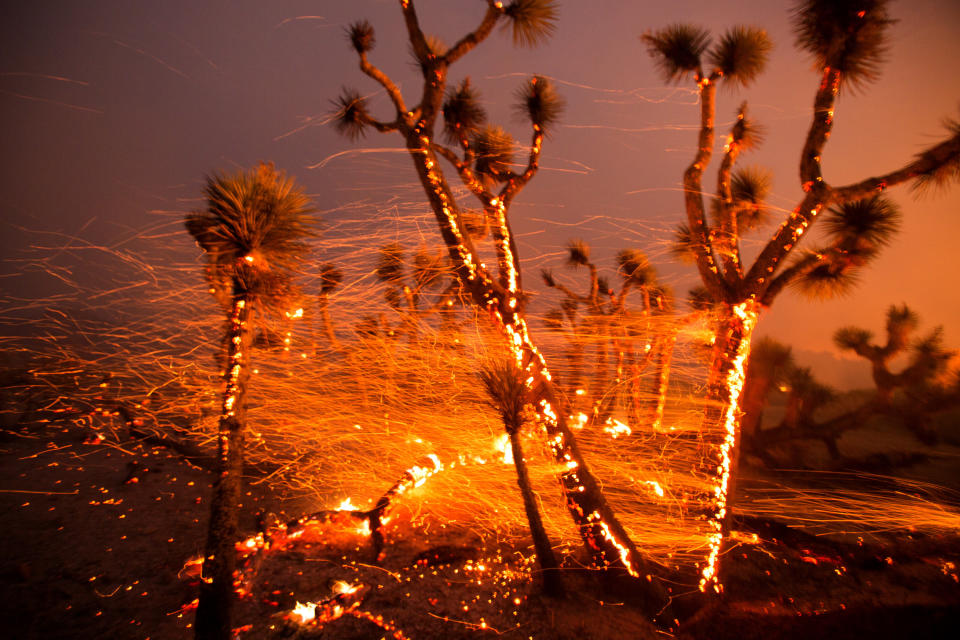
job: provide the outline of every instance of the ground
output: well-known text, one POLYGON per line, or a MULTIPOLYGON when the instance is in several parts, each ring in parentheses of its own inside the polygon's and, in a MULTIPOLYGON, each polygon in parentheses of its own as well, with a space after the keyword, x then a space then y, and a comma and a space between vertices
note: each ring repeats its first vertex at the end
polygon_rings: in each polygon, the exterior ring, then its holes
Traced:
MULTIPOLYGON (((131 440, 114 443, 90 438, 88 430, 72 425, 36 429, 7 427, 0 437, 0 505, 6 526, 0 547, 0 611, 5 637, 21 640, 97 638, 173 640, 192 637, 190 605, 198 590, 186 561, 196 556, 204 541, 210 474, 165 448, 131 440)), ((413 639, 478 637, 619 639, 666 637, 630 606, 631 596, 621 585, 602 587, 594 573, 569 568, 564 576, 570 594, 561 603, 541 597, 530 575, 530 552, 445 526, 426 515, 397 512, 381 563, 372 558, 368 539, 341 523, 331 523, 278 552, 261 555, 250 575, 252 596, 245 599, 237 611, 238 625, 252 625, 240 638, 390 638, 394 628, 413 639), (383 624, 346 616, 321 628, 300 625, 288 613, 298 601, 323 600, 338 592, 338 580, 365 585, 359 609, 383 624)), ((758 517, 740 523, 743 543, 733 551, 726 599, 692 614, 694 600, 678 601, 677 614, 685 617, 676 638, 947 638, 960 614, 960 540, 954 535, 929 535, 897 530, 865 540, 816 537, 758 517)), ((245 508, 244 527, 253 532, 257 511, 280 513, 282 519, 296 514, 297 503, 267 491, 263 482, 252 490, 245 508)))

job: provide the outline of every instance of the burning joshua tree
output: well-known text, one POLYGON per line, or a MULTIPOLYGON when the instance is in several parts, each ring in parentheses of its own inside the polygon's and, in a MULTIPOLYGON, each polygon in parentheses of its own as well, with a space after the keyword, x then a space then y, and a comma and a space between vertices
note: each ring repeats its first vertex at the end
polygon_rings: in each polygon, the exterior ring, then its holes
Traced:
POLYGON ((731 526, 730 494, 740 439, 740 399, 751 336, 761 312, 788 284, 821 293, 839 289, 878 252, 889 233, 891 204, 880 194, 896 184, 910 183, 917 187, 948 184, 960 174, 960 123, 949 122, 950 138, 923 151, 902 167, 885 174, 844 185, 832 185, 822 171, 821 156, 832 129, 838 93, 876 81, 886 48, 887 29, 893 20, 889 17, 886 0, 803 0, 793 14, 798 47, 810 54, 821 76, 815 95, 812 120, 799 160, 803 199, 780 225, 752 263, 745 265, 739 243, 762 200, 762 178, 732 171, 739 155, 759 142, 758 129, 742 104, 724 145, 711 217, 707 217, 701 178, 713 155, 716 89, 719 84, 747 87, 763 70, 771 44, 765 31, 754 27, 734 27, 712 45, 707 31, 688 25, 674 25, 642 36, 666 81, 694 80, 700 99, 700 128, 696 154, 683 176, 687 221, 678 234, 693 259, 718 316, 709 382, 704 429, 723 434, 709 467, 717 470, 711 551, 700 582, 701 590, 722 588, 717 572, 721 548, 731 526), (809 226, 826 217, 830 243, 800 254, 796 249, 809 226))
POLYGON ((294 182, 268 164, 260 164, 257 168, 231 175, 214 174, 208 178, 204 191, 206 199, 205 209, 188 215, 185 226, 203 250, 207 261, 207 276, 213 293, 227 300, 226 358, 223 363, 225 384, 218 428, 217 474, 214 484, 200 595, 196 618, 196 638, 227 640, 231 637, 231 609, 234 596, 235 542, 239 539, 238 506, 241 501, 246 427, 246 394, 250 372, 250 359, 257 313, 289 299, 292 289, 292 273, 308 249, 305 239, 312 235, 309 228, 312 209, 306 196, 294 182))

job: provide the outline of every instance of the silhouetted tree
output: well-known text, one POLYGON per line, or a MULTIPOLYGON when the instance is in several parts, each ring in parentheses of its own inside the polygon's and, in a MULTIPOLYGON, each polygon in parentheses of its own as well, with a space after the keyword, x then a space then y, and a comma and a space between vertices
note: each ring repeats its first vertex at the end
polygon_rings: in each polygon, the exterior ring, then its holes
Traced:
POLYGON ((272 306, 284 308, 292 293, 292 273, 307 250, 311 208, 307 198, 294 182, 268 164, 261 164, 257 168, 230 175, 216 174, 208 177, 204 191, 206 199, 205 209, 187 215, 186 227, 203 251, 207 260, 207 276, 219 301, 229 300, 226 358, 223 362, 225 386, 218 428, 217 474, 214 483, 195 630, 197 639, 229 640, 232 636, 231 612, 234 595, 233 576, 236 562, 235 543, 239 538, 238 525, 239 505, 242 501, 242 479, 246 425, 246 394, 250 370, 250 356, 257 313, 272 306))
POLYGON ((858 270, 878 251, 896 225, 895 208, 880 193, 890 187, 910 181, 917 187, 946 184, 960 176, 960 123, 949 122, 949 139, 925 150, 898 170, 845 185, 832 185, 823 173, 821 158, 832 127, 836 99, 840 91, 877 81, 886 45, 886 30, 891 23, 886 0, 802 0, 796 7, 793 22, 798 47, 810 54, 821 76, 814 100, 813 119, 800 155, 800 182, 805 195, 749 265, 743 263, 739 240, 750 225, 745 222, 757 209, 763 181, 732 170, 740 154, 759 142, 758 127, 748 116, 745 104, 741 106, 724 145, 711 217, 707 216, 702 178, 714 151, 715 92, 720 84, 745 87, 752 83, 763 69, 771 44, 766 32, 754 27, 733 27, 713 44, 705 29, 679 24, 643 35, 643 39, 667 82, 693 78, 700 100, 700 128, 696 154, 683 176, 687 222, 678 234, 686 250, 690 251, 717 315, 713 362, 709 376, 705 425, 708 432, 720 434, 715 457, 705 467, 719 469, 714 513, 710 520, 716 530, 700 587, 721 590, 716 573, 721 547, 729 531, 732 509, 729 500, 739 447, 739 406, 745 361, 749 353, 750 338, 762 308, 769 306, 786 285, 794 285, 818 295, 844 289, 858 270), (795 251, 803 235, 820 217, 827 217, 828 245, 803 253, 795 251))

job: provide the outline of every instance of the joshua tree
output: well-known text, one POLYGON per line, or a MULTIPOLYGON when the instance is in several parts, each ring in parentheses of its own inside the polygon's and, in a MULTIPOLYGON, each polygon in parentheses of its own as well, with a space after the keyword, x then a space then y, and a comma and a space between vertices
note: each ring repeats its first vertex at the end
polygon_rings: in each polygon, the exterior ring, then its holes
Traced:
POLYGON ((882 246, 896 226, 896 210, 881 192, 904 182, 917 186, 944 185, 960 176, 960 122, 948 122, 950 136, 892 172, 845 185, 832 185, 822 171, 821 158, 833 124, 838 93, 876 81, 886 47, 886 31, 891 23, 886 0, 800 0, 793 21, 799 47, 811 55, 820 74, 813 107, 813 119, 799 158, 802 198, 750 264, 744 264, 739 244, 755 212, 761 209, 763 181, 732 170, 740 154, 759 142, 758 129, 743 104, 724 144, 712 214, 708 220, 701 180, 713 154, 716 89, 722 83, 733 87, 750 85, 763 69, 771 44, 765 31, 752 27, 734 27, 712 45, 705 29, 679 24, 642 36, 667 82, 692 78, 700 97, 700 128, 696 154, 683 176, 687 221, 678 234, 695 261, 700 276, 715 306, 717 322, 705 418, 706 432, 721 434, 715 459, 705 466, 719 469, 716 486, 711 551, 702 575, 701 588, 722 589, 717 577, 717 560, 730 527, 732 510, 728 498, 739 448, 739 401, 750 338, 761 310, 770 304, 788 284, 821 294, 845 288, 853 276, 882 246), (822 217, 831 240, 824 246, 799 255, 796 249, 805 231, 822 217))
POLYGON ((756 342, 751 350, 746 370, 741 405, 743 413, 741 424, 741 431, 745 445, 754 443, 761 427, 763 412, 767 399, 774 386, 784 385, 790 372, 794 367, 791 348, 769 338, 762 338, 756 342))
POLYGON ((333 326, 329 311, 329 295, 341 284, 343 277, 342 272, 335 266, 327 263, 322 265, 320 273, 321 283, 320 292, 317 299, 320 319, 326 336, 331 346, 337 348, 339 345, 333 326))
MULTIPOLYGON (((423 33, 413 0, 399 1, 413 55, 423 80, 419 102, 409 107, 398 85, 368 59, 375 42, 374 30, 367 21, 356 22, 348 30, 349 40, 359 57, 361 70, 384 89, 394 109, 390 120, 374 119, 360 93, 349 89, 338 99, 337 127, 354 140, 371 128, 381 132, 397 132, 402 137, 436 220, 456 275, 476 306, 488 312, 509 343, 531 389, 533 406, 546 429, 555 458, 561 463, 560 482, 571 514, 599 566, 622 567, 635 577, 656 573, 653 567, 641 556, 607 504, 598 483, 583 460, 567 422, 570 411, 552 383, 544 359, 531 340, 522 311, 520 264, 507 213, 514 199, 536 173, 545 136, 555 124, 564 105, 546 77, 534 76, 517 90, 518 112, 531 123, 532 133, 526 164, 520 173, 510 169, 515 143, 503 129, 486 124, 486 115, 469 80, 448 89, 448 69, 487 38, 498 24, 511 29, 515 44, 535 45, 553 32, 558 8, 553 0, 486 1, 486 10, 478 26, 449 48, 423 33), (483 209, 483 225, 474 224, 453 193, 439 158, 446 160, 483 209), (479 227, 490 229, 497 265, 496 275, 486 268, 470 233, 479 227), (442 134, 451 146, 443 145, 436 130, 441 114, 444 122, 442 134)), ((641 581, 652 611, 660 611, 667 600, 659 580, 641 581)))
POLYGON ((231 175, 216 174, 208 177, 205 188, 206 204, 204 210, 187 215, 186 227, 207 257, 207 276, 214 294, 229 301, 226 357, 223 362, 225 386, 218 428, 217 476, 214 482, 207 542, 195 628, 197 639, 227 640, 232 636, 231 611, 234 592, 233 577, 236 560, 234 545, 238 538, 238 506, 242 500, 242 477, 246 428, 246 394, 250 369, 250 357, 257 314, 288 301, 292 291, 292 273, 307 250, 311 208, 307 198, 294 182, 268 164, 261 164, 257 168, 231 175))
POLYGON ((590 246, 579 240, 569 242, 567 266, 576 269, 587 267, 588 283, 586 293, 580 294, 558 281, 550 270, 541 270, 543 283, 565 295, 560 308, 549 311, 546 316, 549 327, 558 330, 566 327, 571 346, 569 357, 573 370, 567 393, 585 397, 587 409, 586 425, 602 423, 609 417, 619 393, 610 393, 610 375, 612 370, 617 388, 629 380, 629 400, 632 420, 638 426, 643 422, 655 429, 662 417, 663 405, 659 391, 666 389, 673 341, 670 336, 653 335, 651 315, 669 311, 671 299, 670 291, 657 283, 655 270, 643 252, 632 249, 621 250, 617 255, 618 273, 622 281, 618 290, 614 289, 590 259, 590 246), (644 421, 641 408, 641 371, 648 362, 654 363, 653 392, 658 401, 654 402, 648 420, 644 421), (583 369, 583 356, 587 345, 593 345, 595 362, 589 376, 583 369), (628 294, 637 291, 643 300, 639 314, 634 314, 626 305, 628 294), (642 342, 641 356, 637 354, 633 346, 636 341, 642 342))
POLYGON ((391 308, 402 313, 411 339, 415 339, 419 332, 420 324, 427 314, 440 313, 445 322, 448 318, 447 312, 458 299, 459 283, 455 278, 450 279, 451 272, 443 252, 431 253, 424 247, 420 247, 414 255, 410 265, 406 264, 403 247, 398 243, 391 243, 381 247, 375 271, 377 278, 386 285, 385 297, 391 308))
POLYGON ((500 415, 511 444, 512 456, 517 473, 517 480, 522 496, 538 561, 542 572, 545 592, 554 596, 562 595, 563 590, 558 571, 559 566, 540 516, 537 500, 531 485, 520 438, 520 431, 524 423, 524 413, 528 405, 528 390, 522 379, 523 372, 511 360, 500 360, 487 365, 479 374, 494 407, 500 415))
POLYGON ((910 384, 920 384, 940 371, 952 354, 942 347, 942 327, 935 328, 929 335, 915 343, 910 364, 899 373, 893 373, 889 367, 890 360, 907 350, 911 345, 910 335, 918 328, 919 316, 904 303, 900 306, 891 305, 887 311, 885 327, 886 333, 886 342, 883 346, 872 343, 873 335, 869 330, 851 326, 839 328, 834 335, 834 341, 839 349, 851 351, 870 362, 873 380, 877 388, 877 397, 880 404, 886 406, 891 403, 895 390, 910 384))
MULTIPOLYGON (((919 316, 906 305, 888 307, 886 318, 886 342, 882 345, 872 343, 873 336, 869 330, 851 326, 840 328, 834 333, 834 342, 840 349, 851 351, 870 362, 872 369, 872 376, 877 389, 877 409, 888 412, 892 407, 895 392, 899 389, 905 389, 910 396, 910 389, 919 389, 927 385, 946 368, 948 362, 955 352, 945 348, 943 344, 942 327, 936 327, 927 335, 911 343, 911 334, 918 328, 919 316), (912 351, 909 363, 898 374, 891 371, 889 365, 892 359, 908 350, 912 351)), ((935 442, 935 436, 927 427, 923 415, 923 402, 916 402, 921 398, 913 398, 908 409, 910 417, 904 421, 920 440, 929 443, 935 442)))

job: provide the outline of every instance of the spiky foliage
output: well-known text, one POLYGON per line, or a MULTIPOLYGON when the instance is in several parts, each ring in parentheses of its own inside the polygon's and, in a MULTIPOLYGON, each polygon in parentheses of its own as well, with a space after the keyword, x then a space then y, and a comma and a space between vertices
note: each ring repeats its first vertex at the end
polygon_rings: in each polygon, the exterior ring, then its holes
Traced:
POLYGON ((833 68, 841 71, 841 84, 857 87, 877 78, 887 50, 886 29, 895 21, 889 18, 886 0, 804 0, 796 6, 793 21, 797 46, 811 54, 817 69, 833 68))
POLYGON ((556 280, 553 275, 552 271, 548 269, 541 269, 540 274, 543 281, 546 286, 552 288, 556 286, 556 280))
POLYGON ((523 424, 523 410, 528 401, 526 388, 523 375, 514 362, 505 359, 491 361, 485 364, 478 374, 490 398, 492 406, 496 409, 502 418, 505 428, 509 434, 514 435, 523 424))
POLYGON ((428 252, 425 247, 421 247, 414 256, 413 261, 413 277, 415 285, 418 290, 430 288, 442 282, 444 278, 449 272, 446 263, 445 256, 442 250, 432 253, 428 252))
POLYGON ((332 102, 335 108, 333 116, 333 125, 338 133, 353 141, 360 139, 365 133, 366 127, 369 121, 369 116, 365 99, 357 90, 345 87, 338 98, 332 102))
POLYGON ((773 45, 766 31, 757 27, 737 26, 727 31, 709 53, 709 64, 720 73, 725 80, 737 85, 745 87, 752 83, 764 68, 773 45))
POLYGON ((868 347, 874 335, 869 330, 852 326, 848 326, 837 329, 833 336, 834 343, 839 349, 859 353, 868 347))
POLYGON ((568 250, 567 265, 575 268, 590 265, 590 246, 581 240, 573 240, 568 243, 568 250))
POLYGON ((785 380, 787 370, 793 366, 792 348, 768 337, 764 336, 753 343, 749 358, 747 376, 760 376, 771 379, 775 384, 785 380))
POLYGON ((877 249, 888 245, 900 227, 902 217, 899 207, 891 200, 880 195, 844 204, 837 207, 831 207, 823 223, 825 229, 840 245, 847 246, 862 244, 877 249))
POLYGON ((742 102, 738 109, 737 119, 731 131, 731 142, 737 145, 743 150, 747 150, 752 149, 762 144, 765 137, 765 128, 750 117, 747 112, 747 102, 742 102))
POLYGON ((486 121, 487 115, 485 109, 481 106, 478 93, 471 85, 470 77, 466 77, 457 87, 448 89, 442 108, 444 123, 444 133, 447 140, 452 143, 457 143, 463 138, 468 140, 477 133, 486 121))
POLYGON ((709 45, 710 39, 709 34, 705 29, 685 24, 674 24, 657 31, 649 31, 640 37, 647 47, 649 53, 654 60, 666 82, 679 82, 685 79, 688 75, 698 73, 701 69, 701 57, 709 45))
POLYGON ((262 163, 256 168, 230 175, 214 174, 208 177, 204 190, 206 205, 204 210, 189 214, 185 222, 187 229, 204 251, 208 259, 210 279, 223 284, 231 280, 239 281, 248 293, 270 303, 290 295, 292 274, 309 248, 305 240, 313 235, 311 214, 314 210, 300 187, 291 179, 268 163, 262 163))
POLYGON ((859 276, 849 263, 843 260, 838 260, 819 265, 790 283, 797 292, 812 300, 827 300, 849 296, 859 283, 859 276))
POLYGON ((696 244, 693 238, 692 232, 687 224, 682 223, 677 226, 674 232, 673 242, 669 245, 669 251, 672 256, 679 261, 686 264, 696 264, 696 244))
POLYGON ((548 78, 541 76, 533 76, 530 80, 520 87, 515 93, 518 103, 514 108, 517 113, 545 132, 550 132, 559 119, 565 107, 565 101, 556 91, 553 85, 548 78))
MULTIPOLYGON (((932 189, 943 189, 952 183, 960 181, 960 155, 954 155, 947 161, 939 164, 933 169, 918 176, 912 186, 915 192, 922 193, 932 189)), ((943 124, 951 137, 960 136, 960 119, 946 118, 943 124)), ((925 154, 918 154, 917 159, 922 158, 925 154)))
POLYGON ((404 254, 402 246, 398 243, 390 243, 380 248, 375 271, 377 277, 380 281, 391 284, 397 284, 402 283, 405 275, 404 262, 404 254))
POLYGON ((733 204, 738 216, 738 227, 741 232, 751 231, 769 222, 769 211, 765 205, 772 183, 772 175, 768 170, 757 167, 746 167, 734 172, 731 179, 731 193, 733 200, 733 204))
POLYGON ((516 145, 512 136, 499 126, 486 126, 475 135, 472 140, 472 145, 476 154, 475 169, 477 173, 494 181, 505 181, 510 174, 510 167, 513 161, 513 156, 516 145))
POLYGON ((320 267, 321 294, 329 294, 342 282, 343 276, 342 272, 333 264, 325 263, 320 267))
POLYGON ((347 29, 347 34, 350 41, 355 50, 360 54, 364 54, 372 50, 376 44, 374 30, 371 24, 365 20, 361 20, 351 24, 347 29))
POLYGON ((556 22, 558 18, 558 6, 556 0, 514 0, 502 8, 503 12, 509 19, 502 28, 511 30, 514 46, 532 47, 537 46, 551 37, 556 29, 556 22))
POLYGON ((891 305, 887 311, 885 326, 888 341, 887 348, 890 352, 895 353, 905 348, 909 342, 909 336, 919 325, 919 315, 904 303, 901 306, 891 305))
POLYGON ((649 261, 646 255, 641 251, 633 249, 624 249, 619 251, 616 258, 618 266, 618 273, 625 279, 638 286, 647 286, 653 284, 656 278, 656 271, 649 261))
POLYGON ((792 367, 787 371, 786 382, 789 388, 788 410, 793 406, 793 411, 788 411, 787 422, 794 422, 793 426, 799 426, 811 423, 813 418, 813 413, 819 408, 836 397, 835 391, 830 387, 819 382, 814 376, 811 369, 807 367, 792 367))

